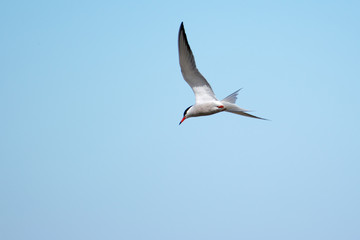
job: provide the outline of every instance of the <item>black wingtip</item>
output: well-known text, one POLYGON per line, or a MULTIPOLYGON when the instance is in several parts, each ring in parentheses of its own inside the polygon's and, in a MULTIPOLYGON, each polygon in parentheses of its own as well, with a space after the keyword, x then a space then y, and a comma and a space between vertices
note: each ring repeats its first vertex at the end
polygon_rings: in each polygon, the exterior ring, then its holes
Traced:
POLYGON ((184 30, 184 26, 183 22, 181 22, 180 29, 180 30, 184 30))
POLYGON ((185 40, 185 44, 188 45, 185 31, 183 22, 182 21, 179 29, 178 37, 178 41, 180 44, 180 42, 181 37, 182 35, 185 40))

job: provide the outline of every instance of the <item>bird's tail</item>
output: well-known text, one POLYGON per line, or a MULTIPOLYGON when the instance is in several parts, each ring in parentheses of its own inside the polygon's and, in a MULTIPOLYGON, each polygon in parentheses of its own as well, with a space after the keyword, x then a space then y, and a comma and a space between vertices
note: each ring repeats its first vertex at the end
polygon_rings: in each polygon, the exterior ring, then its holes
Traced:
POLYGON ((221 103, 225 106, 226 110, 225 111, 244 116, 258 119, 267 120, 267 119, 255 116, 248 113, 246 112, 250 111, 242 108, 241 108, 234 103, 236 102, 238 93, 241 89, 240 89, 235 92, 231 94, 222 100, 221 103))

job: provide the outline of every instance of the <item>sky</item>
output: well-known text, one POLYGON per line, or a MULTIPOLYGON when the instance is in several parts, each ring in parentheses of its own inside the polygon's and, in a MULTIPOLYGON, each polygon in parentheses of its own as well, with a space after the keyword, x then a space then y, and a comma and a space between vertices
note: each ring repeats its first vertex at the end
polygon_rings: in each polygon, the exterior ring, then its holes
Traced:
POLYGON ((360 112, 360 31, 359 1, 111 1, 36 1, 1 1, 0 9, 0 238, 6 240, 141 239, 207 239, 332 240, 339 239, 360 240, 360 112), (193 93, 182 77, 178 61, 177 34, 182 20, 200 71, 212 86, 219 100, 241 88, 237 104, 270 122, 227 113, 188 119, 179 126, 184 110, 195 102, 193 93))

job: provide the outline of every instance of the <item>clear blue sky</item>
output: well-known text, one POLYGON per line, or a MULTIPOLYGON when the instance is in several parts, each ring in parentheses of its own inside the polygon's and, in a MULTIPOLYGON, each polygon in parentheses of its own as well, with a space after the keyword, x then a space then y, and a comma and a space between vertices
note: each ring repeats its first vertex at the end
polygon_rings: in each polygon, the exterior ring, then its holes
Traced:
POLYGON ((5 240, 116 239, 199 240, 272 239, 277 240, 360 239, 360 96, 360 1, 340 1, 43 1, 1 1, 0 10, 0 238, 5 240), (223 113, 207 117, 189 119, 179 126, 183 111, 194 102, 193 92, 182 78, 178 62, 177 35, 182 20, 200 71, 209 81, 218 97, 222 98, 242 87, 238 100, 240 107, 254 110, 254 114, 272 120, 264 121, 223 113))

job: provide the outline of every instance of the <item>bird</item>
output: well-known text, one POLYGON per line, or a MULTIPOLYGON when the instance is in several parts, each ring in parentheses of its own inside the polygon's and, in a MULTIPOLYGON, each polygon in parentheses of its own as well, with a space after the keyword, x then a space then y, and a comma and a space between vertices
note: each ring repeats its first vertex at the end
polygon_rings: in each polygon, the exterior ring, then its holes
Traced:
POLYGON ((220 101, 217 99, 211 86, 197 68, 194 56, 187 39, 183 22, 181 22, 178 35, 178 42, 179 60, 182 76, 192 89, 195 95, 195 104, 188 107, 184 112, 183 117, 179 124, 180 125, 186 119, 193 117, 205 116, 215 114, 221 112, 228 112, 244 116, 263 120, 267 120, 267 119, 255 116, 247 113, 250 110, 243 109, 236 105, 237 96, 240 89, 231 94, 220 101))

